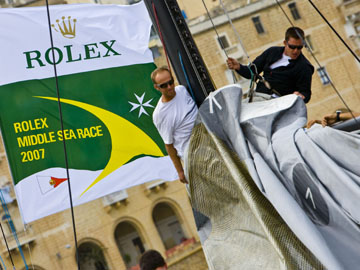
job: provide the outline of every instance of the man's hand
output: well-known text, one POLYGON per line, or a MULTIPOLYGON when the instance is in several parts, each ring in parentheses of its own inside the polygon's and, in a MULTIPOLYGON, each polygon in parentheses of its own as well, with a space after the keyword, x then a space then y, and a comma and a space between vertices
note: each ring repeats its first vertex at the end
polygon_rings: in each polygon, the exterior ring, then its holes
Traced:
POLYGON ((316 123, 318 124, 322 124, 322 121, 320 120, 309 120, 306 127, 308 129, 316 123))
POLYGON ((229 69, 236 70, 240 70, 240 65, 238 61, 230 57, 229 57, 226 62, 227 62, 227 65, 229 69))
POLYGON ((304 100, 305 98, 305 96, 300 93, 301 92, 296 91, 292 93, 300 97, 304 100))
POLYGON ((327 114, 329 115, 325 115, 322 120, 321 124, 323 125, 321 126, 330 126, 336 122, 337 120, 336 114, 327 114))
POLYGON ((178 172, 179 178, 180 181, 185 184, 188 184, 188 182, 186 178, 185 177, 184 171, 180 171, 182 172, 178 172))
POLYGON ((178 155, 177 156, 177 151, 173 145, 174 144, 165 144, 165 147, 173 163, 175 168, 178 173, 179 179, 182 183, 187 184, 188 182, 186 178, 185 177, 184 170, 180 159, 178 155))

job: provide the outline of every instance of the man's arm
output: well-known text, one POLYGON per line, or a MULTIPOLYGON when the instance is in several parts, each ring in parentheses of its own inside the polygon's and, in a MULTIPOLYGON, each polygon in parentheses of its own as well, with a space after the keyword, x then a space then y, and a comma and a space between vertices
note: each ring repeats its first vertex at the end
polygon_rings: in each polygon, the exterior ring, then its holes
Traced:
POLYGON ((314 70, 314 69, 310 64, 308 65, 307 65, 303 68, 301 70, 298 74, 296 80, 296 88, 297 90, 293 92, 295 94, 299 96, 303 99, 305 103, 308 103, 311 97, 311 89, 312 77, 314 70))
POLYGON ((307 129, 311 128, 311 125, 312 127, 315 123, 318 124, 322 124, 322 121, 320 120, 315 119, 317 120, 309 120, 306 127, 307 129))
POLYGON ((303 102, 308 103, 311 97, 311 88, 312 74, 306 74, 306 76, 301 76, 301 79, 299 79, 296 88, 300 90, 296 91, 295 91, 292 93, 299 96, 305 101, 303 102))
MULTIPOLYGON (((229 57, 227 60, 227 62, 228 68, 234 70, 243 77, 247 79, 251 79, 251 75, 250 71, 248 67, 244 65, 241 65, 236 59, 229 57)), ((252 68, 252 71, 255 72, 254 68, 252 68)))
MULTIPOLYGON (((249 79, 251 79, 251 74, 249 68, 245 65, 241 65, 237 60, 230 57, 227 60, 227 64, 229 69, 233 69, 234 70, 243 77, 249 79)), ((269 48, 265 51, 253 61, 253 63, 256 67, 256 71, 254 67, 251 67, 251 69, 254 74, 257 70, 258 75, 259 74, 263 71, 264 65, 265 67, 267 57, 269 53, 269 48)))
MULTIPOLYGON (((323 126, 330 126, 336 122, 337 122, 337 114, 335 113, 333 114, 329 114, 324 116, 321 123, 322 123, 323 126)), ((339 119, 340 121, 344 121, 352 119, 354 114, 354 117, 356 117, 360 116, 360 113, 356 112, 353 112, 353 115, 349 112, 345 113, 340 113, 339 115, 339 119)))
POLYGON ((187 184, 188 182, 185 177, 184 170, 181 162, 180 159, 177 154, 177 151, 173 145, 174 144, 165 144, 165 147, 179 175, 179 179, 182 183, 186 183, 187 184))

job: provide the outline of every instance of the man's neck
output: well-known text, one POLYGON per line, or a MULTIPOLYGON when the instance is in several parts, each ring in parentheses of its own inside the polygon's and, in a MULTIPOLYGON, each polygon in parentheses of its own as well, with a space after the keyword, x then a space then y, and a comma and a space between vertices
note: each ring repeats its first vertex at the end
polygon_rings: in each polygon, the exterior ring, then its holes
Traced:
POLYGON ((289 56, 285 53, 285 47, 282 54, 282 56, 291 57, 289 56))
POLYGON ((290 58, 292 58, 286 54, 285 51, 284 51, 282 55, 283 56, 290 58))
POLYGON ((168 97, 164 95, 162 95, 161 100, 164 104, 165 103, 170 101, 176 96, 176 92, 175 95, 171 97, 168 97))
POLYGON ((285 48, 282 55, 284 55, 288 57, 290 57, 289 61, 293 61, 299 59, 301 57, 302 53, 300 53, 300 55, 295 59, 293 59, 285 53, 285 48))

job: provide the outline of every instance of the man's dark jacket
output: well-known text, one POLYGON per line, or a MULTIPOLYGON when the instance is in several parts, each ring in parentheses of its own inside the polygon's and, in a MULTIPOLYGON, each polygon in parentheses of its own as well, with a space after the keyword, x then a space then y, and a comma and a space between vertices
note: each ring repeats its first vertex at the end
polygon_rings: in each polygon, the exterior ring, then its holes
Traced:
MULTIPOLYGON (((288 66, 281 66, 271 70, 270 66, 276 61, 280 60, 284 51, 284 47, 270 47, 252 62, 256 65, 258 74, 264 71, 263 76, 270 84, 272 89, 275 89, 279 94, 284 95, 291 94, 296 91, 300 92, 305 97, 304 102, 306 103, 310 100, 311 94, 311 85, 312 75, 314 71, 314 68, 302 53, 294 60, 291 59, 288 66)), ((240 70, 236 71, 242 76, 249 79, 251 78, 251 74, 247 66, 241 65, 240 70)), ((272 93, 261 81, 257 86, 256 91, 261 93, 272 94, 272 93)))

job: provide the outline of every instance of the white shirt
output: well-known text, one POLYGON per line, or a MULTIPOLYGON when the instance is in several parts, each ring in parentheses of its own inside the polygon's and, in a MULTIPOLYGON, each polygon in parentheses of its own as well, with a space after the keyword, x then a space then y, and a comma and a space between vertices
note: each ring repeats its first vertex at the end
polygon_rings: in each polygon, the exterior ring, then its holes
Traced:
POLYGON ((173 144, 179 157, 182 157, 191 135, 195 120, 198 112, 198 108, 190 95, 184 86, 180 85, 175 87, 176 96, 168 102, 162 102, 161 97, 153 113, 153 121, 161 136, 165 144, 173 144))
POLYGON ((274 69, 281 66, 285 66, 289 65, 289 60, 292 58, 284 54, 282 54, 282 58, 275 62, 269 67, 272 69, 274 69))

